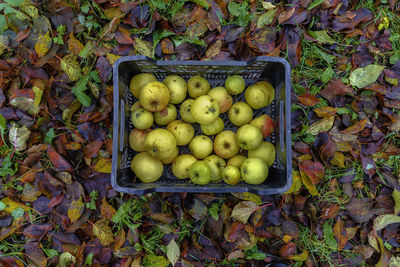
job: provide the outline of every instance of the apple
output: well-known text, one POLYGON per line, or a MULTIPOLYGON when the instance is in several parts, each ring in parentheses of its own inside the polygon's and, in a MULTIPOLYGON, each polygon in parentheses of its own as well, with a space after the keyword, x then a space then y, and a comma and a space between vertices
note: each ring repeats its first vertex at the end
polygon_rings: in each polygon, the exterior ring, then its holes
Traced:
POLYGON ((133 159, 131 163, 131 168, 132 170, 135 174, 142 182, 147 183, 153 182, 157 180, 162 176, 163 170, 163 166, 162 162, 158 159, 157 159, 152 156, 147 152, 141 152, 136 155, 133 159))
POLYGON ((227 159, 232 157, 236 155, 239 151, 239 147, 236 141, 235 133, 233 131, 227 130, 220 133, 215 137, 214 142, 214 150, 216 154, 222 158, 227 159))
POLYGON ((234 104, 233 104, 229 110, 228 115, 229 118, 232 123, 237 126, 242 126, 248 123, 252 120, 253 116, 253 111, 250 106, 246 103, 242 102, 238 102, 234 104))
POLYGON ((175 120, 168 124, 169 125, 165 128, 173 134, 177 142, 177 145, 180 146, 187 145, 192 139, 194 135, 194 129, 192 125, 188 123, 179 120, 175 120))
POLYGON ((196 98, 194 102, 191 107, 191 114, 195 121, 199 123, 200 124, 209 124, 213 122, 213 121, 217 119, 220 113, 219 111, 219 107, 218 103, 214 99, 207 95, 203 95, 196 98))
POLYGON ((166 109, 154 113, 154 118, 155 122, 159 125, 166 125, 175 120, 177 116, 177 112, 176 107, 172 104, 168 104, 166 108, 166 109))
POLYGON ((158 159, 163 160, 167 159, 175 153, 177 144, 175 138, 172 133, 165 129, 159 128, 153 130, 148 133, 145 139, 145 147, 148 152, 154 157, 158 159))
POLYGON ((265 86, 265 87, 267 90, 269 97, 269 101, 267 105, 270 105, 273 101, 275 93, 275 89, 274 88, 269 82, 265 81, 261 81, 259 82, 258 82, 254 85, 261 85, 265 86))
POLYGON ((142 108, 141 103, 140 105, 140 101, 136 101, 131 107, 131 113, 132 113, 137 109, 142 108))
POLYGON ((262 144, 256 148, 248 151, 248 156, 262 159, 266 162, 269 167, 272 166, 273 163, 275 159, 275 147, 272 143, 268 142, 262 142, 262 144))
POLYGON ((233 102, 233 100, 231 96, 224 87, 215 87, 208 92, 208 95, 218 102, 220 110, 220 113, 224 113, 229 110, 233 102))
POLYGON ((258 109, 266 106, 271 103, 270 99, 270 95, 267 89, 264 85, 260 84, 255 84, 248 87, 245 92, 245 99, 248 104, 254 109, 258 109))
POLYGON ((138 129, 143 130, 150 128, 153 124, 154 119, 153 118, 153 114, 143 108, 138 108, 140 109, 136 109, 131 115, 131 119, 134 127, 138 129))
POLYGON ((186 97, 187 93, 187 85, 185 80, 181 77, 177 75, 169 75, 164 79, 163 83, 166 84, 170 92, 170 103, 174 104, 178 104, 182 102, 186 97))
POLYGON ((233 76, 228 77, 225 82, 225 87, 228 92, 233 95, 236 95, 242 93, 245 88, 245 81, 241 76, 237 75, 233 75, 233 76))
POLYGON ((174 159, 178 156, 179 152, 178 147, 175 147, 174 151, 169 155, 171 156, 166 157, 161 160, 163 164, 168 164, 172 163, 174 159))
POLYGON ((211 180, 212 182, 216 182, 222 179, 221 173, 222 169, 226 166, 226 164, 225 160, 220 157, 216 155, 210 155, 203 159, 204 163, 205 162, 209 165, 211 172, 211 180))
POLYGON ((247 183, 257 185, 255 184, 260 184, 264 182, 266 179, 268 175, 268 167, 267 163, 263 160, 258 158, 247 158, 243 163, 240 168, 241 174, 242 179, 247 183))
POLYGON ((243 126, 242 126, 237 130, 236 135, 236 139, 239 146, 243 149, 248 150, 257 148, 262 142, 263 140, 261 129, 251 124, 247 124, 243 126))
POLYGON ((219 117, 211 123, 206 125, 202 124, 200 125, 202 133, 206 135, 215 135, 221 132, 224 128, 224 124, 223 120, 219 117))
POLYGON ((145 139, 147 135, 151 130, 149 129, 145 130, 133 129, 130 133, 129 138, 129 142, 130 146, 134 151, 141 152, 146 151, 145 144, 145 139))
POLYGON ((195 100, 193 99, 186 99, 180 106, 180 115, 183 121, 190 123, 194 123, 196 122, 191 113, 191 108, 195 100))
POLYGON ((223 169, 221 174, 223 179, 225 183, 231 185, 235 185, 239 183, 241 176, 239 168, 235 166, 229 165, 231 166, 227 166, 224 168, 223 169))
POLYGON ((230 166, 237 166, 235 167, 240 168, 241 164, 246 160, 246 157, 242 155, 237 155, 233 157, 228 160, 227 165, 230 166))
POLYGON ((139 95, 141 90, 147 83, 157 81, 156 77, 152 74, 148 73, 141 73, 133 76, 130 81, 129 87, 131 92, 134 96, 135 98, 139 98, 139 95))
POLYGON ((194 76, 190 78, 187 83, 188 88, 188 92, 191 98, 196 98, 200 96, 205 95, 209 92, 210 88, 210 86, 209 82, 205 79, 199 76, 194 76))
POLYGON ((209 166, 206 162, 202 161, 195 161, 197 162, 193 163, 189 169, 189 177, 191 181, 192 182, 196 184, 203 185, 205 185, 209 183, 211 179, 211 171, 209 166))
POLYGON ((184 179, 189 178, 189 170, 193 163, 195 163, 197 160, 193 155, 189 154, 182 154, 175 158, 172 164, 172 171, 175 176, 180 179, 184 179))
POLYGON ((198 135, 193 138, 189 144, 189 147, 191 152, 196 158, 201 159, 205 158, 206 157, 211 153, 213 149, 213 145, 212 140, 208 137, 204 135, 198 135))
POLYGON ((142 106, 147 110, 153 112, 160 111, 166 108, 170 99, 170 95, 168 87, 164 84, 158 81, 154 81, 146 84, 140 91, 139 100, 142 106))
POLYGON ((263 114, 264 115, 261 115, 251 121, 250 124, 254 125, 260 128, 262 133, 264 139, 265 138, 267 137, 273 132, 274 128, 274 123, 271 117, 267 115, 263 114))

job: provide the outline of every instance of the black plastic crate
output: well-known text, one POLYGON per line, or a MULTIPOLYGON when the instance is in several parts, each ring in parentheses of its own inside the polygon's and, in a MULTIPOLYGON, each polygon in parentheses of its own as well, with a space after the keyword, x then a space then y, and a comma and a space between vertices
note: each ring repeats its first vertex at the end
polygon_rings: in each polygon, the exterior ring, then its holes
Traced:
MULTIPOLYGON (((119 58, 114 64, 113 69, 114 99, 113 130, 113 148, 111 181, 113 186, 117 191, 132 194, 143 194, 153 192, 205 192, 216 193, 249 192, 263 195, 283 193, 290 188, 292 181, 291 124, 291 103, 290 96, 291 92, 290 67, 287 61, 281 58, 264 56, 257 57, 248 61, 157 61, 145 56, 127 56, 119 58), (187 80, 191 77, 197 75, 204 77, 208 80, 212 88, 219 86, 224 86, 225 79, 229 76, 235 74, 241 75, 246 80, 246 86, 262 80, 270 82, 275 89, 275 97, 272 104, 262 109, 254 110, 254 118, 262 114, 268 114, 275 121, 275 130, 266 140, 274 144, 276 151, 276 159, 269 171, 269 176, 263 184, 257 185, 252 185, 242 182, 236 185, 228 185, 223 182, 213 183, 203 186, 191 183, 189 179, 181 180, 172 175, 171 164, 165 165, 163 176, 154 183, 141 183, 135 176, 130 167, 130 163, 136 152, 130 148, 128 140, 129 133, 133 128, 130 117, 130 108, 135 100, 129 89, 129 82, 132 76, 139 73, 153 73, 160 82, 169 74, 177 74, 187 80)), ((240 128, 230 123, 226 112, 220 116, 224 121, 226 129, 235 131, 240 128)), ((244 93, 233 97, 234 102, 244 101, 244 93)), ((180 154, 189 152, 188 146, 179 146, 180 154)), ((193 125, 195 129, 195 134, 201 134, 200 128, 193 125)), ((179 120, 179 107, 177 106, 179 120)))

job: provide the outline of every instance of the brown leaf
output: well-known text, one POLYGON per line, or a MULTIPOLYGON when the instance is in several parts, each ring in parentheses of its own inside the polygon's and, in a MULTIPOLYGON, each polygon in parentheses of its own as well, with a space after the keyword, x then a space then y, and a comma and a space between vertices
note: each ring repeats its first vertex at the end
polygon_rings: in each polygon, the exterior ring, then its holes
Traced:
POLYGON ((371 219, 374 215, 375 214, 373 210, 372 211, 373 204, 370 199, 366 198, 352 198, 346 208, 351 218, 356 222, 361 224, 362 223, 366 222, 371 219))
POLYGON ((103 82, 107 82, 110 78, 112 74, 112 67, 111 65, 104 56, 100 57, 99 57, 96 64, 96 69, 98 72, 100 78, 103 82))
POLYGON ((286 10, 279 14, 278 19, 279 24, 281 24, 286 21, 290 19, 293 15, 296 9, 296 6, 294 6, 288 10, 286 10))
POLYGON ((320 182, 323 178, 325 173, 325 170, 321 163, 317 162, 314 162, 310 160, 306 160, 299 163, 300 171, 306 174, 311 180, 312 184, 316 184, 320 182))
POLYGON ((368 119, 363 119, 361 120, 355 124, 345 129, 340 132, 342 134, 356 134, 360 132, 365 128, 368 121, 368 119))
POLYGON ((164 38, 161 42, 161 48, 163 53, 166 54, 170 54, 174 53, 174 45, 170 39, 166 38, 164 38))
POLYGON ((327 117, 334 116, 336 114, 337 110, 337 108, 327 106, 329 107, 325 107, 315 108, 314 111, 317 115, 317 116, 322 117, 327 117))
POLYGON ((133 43, 133 39, 131 38, 130 33, 128 30, 122 27, 118 27, 118 28, 115 34, 115 39, 116 39, 118 43, 125 44, 131 44, 133 43))
POLYGON ((333 116, 329 117, 325 117, 309 126, 309 127, 306 132, 307 133, 314 135, 317 135, 318 133, 325 132, 329 131, 332 127, 333 126, 335 117, 333 116))
POLYGON ((280 256, 285 258, 291 256, 292 254, 293 256, 295 252, 297 247, 295 243, 291 242, 288 243, 284 245, 284 246, 280 248, 279 253, 280 256))
POLYGON ((244 224, 240 222, 235 222, 231 224, 229 228, 227 228, 227 235, 225 236, 227 241, 233 242, 244 234, 244 224))
POLYGON ((71 32, 68 41, 68 50, 72 53, 76 55, 80 55, 79 54, 84 47, 82 43, 77 39, 74 36, 71 32))
POLYGON ((321 211, 321 217, 324 221, 325 220, 329 219, 333 217, 337 214, 341 207, 335 204, 331 204, 325 208, 321 211))
POLYGON ((115 251, 121 248, 124 244, 126 239, 126 235, 124 229, 122 228, 118 233, 115 238, 115 242, 113 246, 113 250, 115 251))
POLYGON ((343 249, 345 246, 348 240, 347 236, 347 232, 345 227, 344 222, 342 222, 340 218, 339 218, 335 225, 333 229, 335 238, 336 238, 338 246, 338 249, 343 249))
POLYGON ((54 168, 59 171, 71 170, 72 168, 71 164, 62 156, 50 145, 48 145, 47 150, 47 154, 54 168))
POLYGON ((212 43, 206 51, 205 53, 205 57, 211 59, 219 54, 221 50, 222 45, 222 41, 221 40, 217 40, 213 43, 212 43))
POLYGON ((86 146, 85 147, 83 152, 84 158, 93 158, 98 156, 98 152, 102 146, 103 142, 99 140, 96 140, 90 143, 86 146))
POLYGON ((114 238, 112 230, 110 226, 109 225, 109 221, 105 219, 102 219, 98 221, 93 225, 93 233, 100 241, 103 246, 108 246, 112 243, 114 242, 114 238))
POLYGON ((31 28, 28 28, 24 30, 19 32, 16 37, 15 40, 17 42, 18 42, 22 41, 28 37, 31 31, 31 28))
POLYGON ((347 93, 351 94, 354 92, 353 91, 352 87, 348 86, 343 83, 341 79, 337 79, 335 80, 331 80, 327 86, 321 92, 320 90, 320 95, 321 95, 327 99, 330 100, 335 97, 339 95, 343 95, 347 93))
POLYGON ((305 106, 314 106, 321 101, 314 95, 312 94, 304 94, 297 96, 297 97, 300 103, 304 105, 305 106))
POLYGON ((116 210, 107 202, 105 198, 103 198, 102 201, 102 203, 100 207, 101 213, 101 215, 103 218, 111 220, 113 216, 116 212, 116 210))

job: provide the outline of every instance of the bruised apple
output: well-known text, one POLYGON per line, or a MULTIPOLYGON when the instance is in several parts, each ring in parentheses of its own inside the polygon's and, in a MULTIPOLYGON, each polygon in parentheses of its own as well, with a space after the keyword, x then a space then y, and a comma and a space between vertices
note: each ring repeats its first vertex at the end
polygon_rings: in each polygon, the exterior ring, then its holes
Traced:
POLYGON ((143 108, 138 108, 140 109, 136 109, 131 115, 132 125, 133 123, 134 127, 138 129, 143 130, 150 128, 153 124, 154 119, 152 113, 148 111, 143 108))
POLYGON ((145 144, 145 139, 147 135, 151 130, 149 129, 145 130, 133 129, 130 134, 129 137, 129 142, 130 146, 134 151, 141 152, 146 151, 145 144))
POLYGON ((209 124, 216 120, 218 117, 220 113, 219 111, 219 107, 218 103, 214 99, 207 95, 203 95, 203 96, 198 97, 193 103, 191 107, 191 114, 195 121, 199 123, 200 124, 209 124))
POLYGON ((154 118, 155 122, 159 125, 166 125, 171 122, 175 120, 177 116, 177 112, 176 107, 172 104, 168 104, 166 108, 166 109, 154 113, 154 118))
POLYGON ((186 99, 180 106, 180 114, 183 121, 190 123, 194 123, 196 122, 191 113, 191 108, 195 100, 193 99, 186 99))

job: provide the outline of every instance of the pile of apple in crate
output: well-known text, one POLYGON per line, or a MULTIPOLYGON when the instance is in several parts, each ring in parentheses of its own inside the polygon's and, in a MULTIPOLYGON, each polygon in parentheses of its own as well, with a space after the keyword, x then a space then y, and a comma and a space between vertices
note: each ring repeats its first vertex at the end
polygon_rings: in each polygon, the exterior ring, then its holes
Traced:
MULTIPOLYGON (((252 184, 261 184, 267 179, 269 168, 275 160, 275 150, 274 145, 263 140, 273 132, 273 121, 267 114, 263 114, 253 119, 254 110, 264 108, 272 103, 274 96, 274 89, 272 85, 265 81, 258 82, 245 88, 245 81, 241 76, 235 75, 228 77, 225 81, 225 87, 216 87, 210 90, 210 85, 207 80, 199 76, 191 77, 187 82, 181 77, 177 75, 170 75, 160 83, 153 74, 143 73, 133 76, 130 82, 130 91, 138 101, 131 106, 131 118, 134 128, 129 136, 129 144, 133 150, 139 152, 134 157, 131 163, 131 167, 137 178, 144 182, 154 182, 162 176, 164 169, 164 164, 172 164, 172 172, 178 179, 187 179, 196 184, 202 185, 223 180, 226 184, 234 185, 242 181, 252 184), (233 103, 232 95, 238 95, 244 93, 244 102, 233 103), (232 124, 239 127, 236 132, 226 129, 226 124, 232 124), (179 153, 178 146, 188 146, 187 153, 179 153), (224 122, 221 116, 226 111, 230 122, 224 122), (194 130, 200 128, 202 132, 197 135, 194 130), (179 114, 181 120, 176 120, 179 114)), ((237 127, 229 127, 229 129, 236 129, 237 127)))

